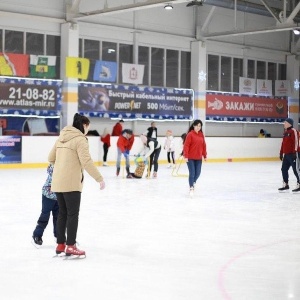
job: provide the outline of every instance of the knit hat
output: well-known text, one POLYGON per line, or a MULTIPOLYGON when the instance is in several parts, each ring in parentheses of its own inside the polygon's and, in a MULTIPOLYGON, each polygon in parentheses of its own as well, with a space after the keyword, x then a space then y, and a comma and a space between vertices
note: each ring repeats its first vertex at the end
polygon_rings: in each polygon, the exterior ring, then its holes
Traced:
POLYGON ((289 118, 288 118, 284 121, 290 124, 292 127, 294 123, 293 119, 289 118))

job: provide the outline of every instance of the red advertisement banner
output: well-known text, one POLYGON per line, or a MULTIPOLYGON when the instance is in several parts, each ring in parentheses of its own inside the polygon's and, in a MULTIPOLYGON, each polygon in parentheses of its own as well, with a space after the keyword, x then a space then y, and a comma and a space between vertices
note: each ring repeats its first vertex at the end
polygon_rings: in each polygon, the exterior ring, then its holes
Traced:
POLYGON ((274 118, 286 118, 288 114, 288 108, 287 99, 274 99, 259 97, 248 97, 227 95, 215 94, 206 94, 206 114, 208 117, 213 116, 241 117, 274 118))

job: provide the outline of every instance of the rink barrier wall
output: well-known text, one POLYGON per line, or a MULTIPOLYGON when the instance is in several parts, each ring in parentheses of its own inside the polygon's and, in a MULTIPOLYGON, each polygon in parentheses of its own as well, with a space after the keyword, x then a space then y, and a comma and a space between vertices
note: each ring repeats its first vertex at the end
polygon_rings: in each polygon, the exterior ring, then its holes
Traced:
MULTIPOLYGON (((282 138, 252 138, 230 137, 206 137, 208 157, 207 162, 240 162, 263 161, 279 161, 279 152, 282 138)), ((42 168, 47 166, 47 161, 48 155, 58 136, 22 136, 22 163, 18 164, 0 164, 0 169, 17 168, 42 168)), ((103 149, 103 145, 99 137, 90 136, 88 137, 91 156, 97 166, 102 166, 103 149)), ((111 146, 108 153, 108 165, 115 165, 116 161, 117 148, 116 147, 117 137, 111 137, 111 146)), ((164 148, 165 137, 159 137, 158 139, 162 146, 159 162, 161 164, 167 164, 167 152, 164 148)), ((177 162, 182 149, 181 137, 174 137, 175 151, 175 158, 177 162)), ((131 155, 138 154, 142 149, 142 142, 137 136, 130 153, 131 155)), ((134 157, 132 157, 131 162, 133 164, 134 157)))

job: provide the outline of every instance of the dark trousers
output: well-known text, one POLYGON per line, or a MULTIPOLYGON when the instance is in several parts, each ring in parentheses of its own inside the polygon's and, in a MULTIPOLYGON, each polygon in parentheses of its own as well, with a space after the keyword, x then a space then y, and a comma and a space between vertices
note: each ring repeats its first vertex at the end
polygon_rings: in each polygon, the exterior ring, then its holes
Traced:
POLYGON ((108 149, 109 149, 108 145, 104 143, 103 146, 103 162, 106 162, 107 160, 108 149))
POLYGON ((154 167, 154 172, 157 172, 158 170, 158 159, 161 151, 161 147, 158 147, 160 148, 154 150, 150 156, 150 171, 151 173, 152 164, 154 167))
POLYGON ((281 168, 283 180, 287 184, 289 180, 289 176, 288 172, 290 168, 291 166, 292 168, 297 180, 297 183, 300 183, 299 179, 299 175, 297 165, 298 165, 297 156, 296 159, 294 154, 285 154, 282 163, 282 168, 281 168))
POLYGON ((171 159, 174 165, 175 164, 175 160, 174 155, 175 152, 173 151, 169 151, 171 152, 167 152, 167 155, 168 163, 171 163, 171 159))
POLYGON ((72 192, 56 193, 59 207, 59 211, 57 223, 57 243, 60 244, 66 243, 68 245, 74 245, 76 242, 80 206, 81 198, 81 192, 75 191, 77 192, 72 192), (67 238, 65 237, 67 232, 67 238))
POLYGON ((189 171, 189 186, 192 187, 194 186, 194 183, 196 183, 198 178, 200 177, 202 164, 202 160, 193 160, 189 159, 187 163, 187 164, 189 171))
POLYGON ((53 220, 53 233, 56 238, 57 234, 56 228, 57 224, 57 220, 59 209, 58 202, 55 200, 50 199, 42 195, 42 210, 39 218, 37 222, 37 225, 33 233, 33 236, 38 237, 42 237, 45 229, 47 227, 50 217, 51 212, 52 212, 53 220))

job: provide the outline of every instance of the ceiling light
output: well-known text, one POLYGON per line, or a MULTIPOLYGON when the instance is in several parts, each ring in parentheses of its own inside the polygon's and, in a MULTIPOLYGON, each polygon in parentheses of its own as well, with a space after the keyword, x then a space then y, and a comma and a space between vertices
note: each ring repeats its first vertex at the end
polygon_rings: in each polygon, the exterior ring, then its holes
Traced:
POLYGON ((296 35, 300 35, 300 30, 298 29, 293 29, 293 33, 296 35))
POLYGON ((172 10, 173 8, 174 7, 170 4, 168 4, 164 6, 164 9, 168 10, 172 10))

